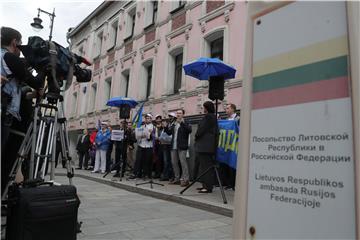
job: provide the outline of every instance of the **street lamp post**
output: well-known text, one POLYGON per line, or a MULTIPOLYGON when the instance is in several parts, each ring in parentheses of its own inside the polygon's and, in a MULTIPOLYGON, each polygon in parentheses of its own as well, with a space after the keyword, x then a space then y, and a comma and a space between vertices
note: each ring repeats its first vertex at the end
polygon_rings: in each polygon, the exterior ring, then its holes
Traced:
POLYGON ((42 23, 42 19, 40 18, 40 14, 41 12, 47 14, 50 18, 50 31, 49 40, 50 42, 52 38, 53 26, 55 15, 55 8, 53 9, 53 13, 48 12, 39 8, 38 9, 38 16, 34 18, 34 22, 32 23, 31 24, 32 27, 36 29, 41 29, 44 27, 40 24, 42 23))

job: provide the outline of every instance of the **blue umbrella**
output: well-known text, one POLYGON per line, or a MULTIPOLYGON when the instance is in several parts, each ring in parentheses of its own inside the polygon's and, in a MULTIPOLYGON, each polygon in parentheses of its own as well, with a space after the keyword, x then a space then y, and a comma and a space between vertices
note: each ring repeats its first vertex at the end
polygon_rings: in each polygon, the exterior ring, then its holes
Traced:
POLYGON ((236 69, 226 64, 217 58, 206 58, 202 57, 194 61, 183 66, 186 75, 187 75, 191 76, 200 80, 209 80, 210 77, 218 76, 218 77, 222 76, 225 79, 230 79, 235 77, 236 69))
POLYGON ((123 105, 128 105, 131 107, 129 108, 134 108, 138 103, 138 102, 131 98, 125 97, 114 97, 108 100, 106 105, 109 106, 117 107, 121 107, 123 105))

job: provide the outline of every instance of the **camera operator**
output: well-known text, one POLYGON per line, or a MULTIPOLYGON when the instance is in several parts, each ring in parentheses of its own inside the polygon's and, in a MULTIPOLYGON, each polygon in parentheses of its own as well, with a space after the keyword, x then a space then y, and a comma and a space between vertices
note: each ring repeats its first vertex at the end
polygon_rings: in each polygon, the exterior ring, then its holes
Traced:
POLYGON ((20 58, 20 50, 18 47, 21 43, 21 35, 17 30, 6 27, 1 27, 1 86, 1 94, 2 98, 1 105, 1 122, 2 172, 2 192, 8 181, 8 177, 12 166, 16 158, 16 154, 21 144, 24 135, 29 125, 32 120, 33 114, 32 99, 42 93, 42 88, 44 80, 44 75, 40 74, 36 77, 33 76, 26 66, 25 60, 20 58))

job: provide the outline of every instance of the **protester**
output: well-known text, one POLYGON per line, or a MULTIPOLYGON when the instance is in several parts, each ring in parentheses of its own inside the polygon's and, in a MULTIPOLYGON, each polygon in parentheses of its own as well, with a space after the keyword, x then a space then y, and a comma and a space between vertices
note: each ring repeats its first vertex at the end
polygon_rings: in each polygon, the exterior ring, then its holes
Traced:
MULTIPOLYGON (((231 189, 235 190, 235 186, 236 170, 232 168, 226 164, 222 163, 219 164, 220 168, 220 178, 222 182, 222 183, 225 187, 225 189, 231 189)), ((228 103, 225 108, 226 114, 227 115, 226 120, 234 120, 238 122, 239 125, 240 118, 236 113, 236 105, 232 103, 228 103)))
POLYGON ((153 147, 153 133, 154 127, 152 123, 152 114, 145 114, 145 121, 143 125, 139 128, 137 128, 135 132, 138 143, 138 147, 134 169, 134 175, 130 177, 130 179, 141 178, 142 176, 151 178, 152 168, 151 170, 152 165, 153 147), (144 176, 143 174, 144 171, 144 176))
POLYGON ((155 120, 154 137, 154 149, 153 147, 154 153, 154 163, 153 168, 155 173, 154 178, 160 178, 162 171, 164 163, 163 162, 163 151, 161 143, 159 139, 160 136, 163 130, 162 121, 162 116, 160 115, 156 115, 155 120))
POLYGON ((183 187, 189 186, 189 170, 186 155, 189 146, 188 141, 188 137, 192 130, 191 126, 185 122, 184 117, 185 112, 182 108, 176 112, 176 120, 174 120, 166 130, 165 130, 167 134, 172 135, 171 150, 171 155, 172 165, 174 172, 175 177, 173 181, 170 182, 170 184, 179 184, 183 187), (180 178, 180 176, 179 159, 181 164, 182 174, 180 178))
POLYGON ((123 133, 123 137, 121 140, 113 139, 113 141, 115 145, 115 158, 116 172, 114 176, 112 177, 120 177, 120 168, 121 170, 121 177, 124 177, 124 174, 126 170, 127 160, 127 150, 129 143, 130 145, 131 137, 131 132, 127 127, 127 125, 126 120, 121 120, 120 124, 120 128, 119 130, 123 133))
MULTIPOLYGON (((215 115, 215 108, 213 103, 207 100, 203 105, 205 115, 198 125, 197 131, 195 135, 195 147, 196 157, 199 163, 199 169, 198 173, 199 175, 203 173, 210 167, 214 164, 217 144, 218 129, 216 116, 215 115)), ((210 171, 199 180, 202 182, 202 188, 198 189, 200 193, 211 193, 213 188, 214 172, 210 171)))
POLYGON ((106 153, 108 149, 110 142, 110 132, 108 128, 107 129, 107 125, 106 121, 101 123, 101 128, 98 132, 96 136, 95 142, 96 146, 96 153, 94 170, 91 172, 96 173, 98 173, 101 169, 101 173, 105 173, 106 167, 106 153))
POLYGON ((83 132, 82 136, 78 139, 78 141, 76 149, 78 151, 79 161, 79 165, 77 169, 80 170, 84 165, 84 169, 87 169, 88 167, 89 156, 90 142, 90 136, 87 129, 84 129, 83 132))
POLYGON ((160 181, 169 181, 169 180, 173 181, 173 170, 171 162, 171 145, 172 135, 168 135, 165 130, 168 126, 168 122, 164 119, 162 121, 162 129, 160 134, 159 139, 161 145, 163 157, 163 170, 161 176, 160 181))
POLYGON ((96 129, 91 133, 90 138, 90 147, 89 151, 90 163, 90 167, 89 165, 88 170, 94 169, 95 164, 96 150, 96 146, 95 141, 97 133, 97 131, 96 129))
MULTIPOLYGON (((113 140, 112 142, 110 138, 109 143, 109 145, 107 150, 106 153, 106 172, 110 171, 111 167, 113 163, 112 162, 111 156, 113 148, 113 140)), ((111 136, 112 128, 111 126, 108 126, 108 130, 109 130, 111 136)))
POLYGON ((130 140, 127 149, 127 157, 128 165, 131 167, 129 168, 134 168, 134 158, 133 160, 134 143, 136 143, 135 131, 134 130, 131 122, 128 122, 127 126, 128 132, 129 130, 130 140))

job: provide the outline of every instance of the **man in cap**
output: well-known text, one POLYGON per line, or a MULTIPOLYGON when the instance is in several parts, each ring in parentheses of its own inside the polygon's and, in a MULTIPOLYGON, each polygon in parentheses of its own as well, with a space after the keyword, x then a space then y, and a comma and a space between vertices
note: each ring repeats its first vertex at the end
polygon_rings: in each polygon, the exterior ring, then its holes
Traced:
POLYGON ((175 176, 174 180, 169 183, 172 184, 179 184, 183 187, 189 186, 189 171, 188 164, 186 159, 186 155, 189 145, 188 138, 189 140, 189 135, 192 131, 191 125, 185 122, 184 117, 185 112, 182 108, 176 111, 176 121, 173 121, 170 125, 165 131, 170 135, 172 135, 171 148, 171 159, 174 172, 175 176), (182 174, 180 177, 179 160, 181 165, 182 170, 182 174))
POLYGON ((153 145, 153 133, 154 127, 152 123, 152 115, 149 113, 145 115, 145 119, 144 123, 140 128, 136 129, 135 135, 138 142, 138 147, 135 165, 134 168, 134 175, 129 178, 131 179, 143 177, 147 177, 151 178, 152 167, 153 145), (144 172, 144 175, 141 173, 144 172))

